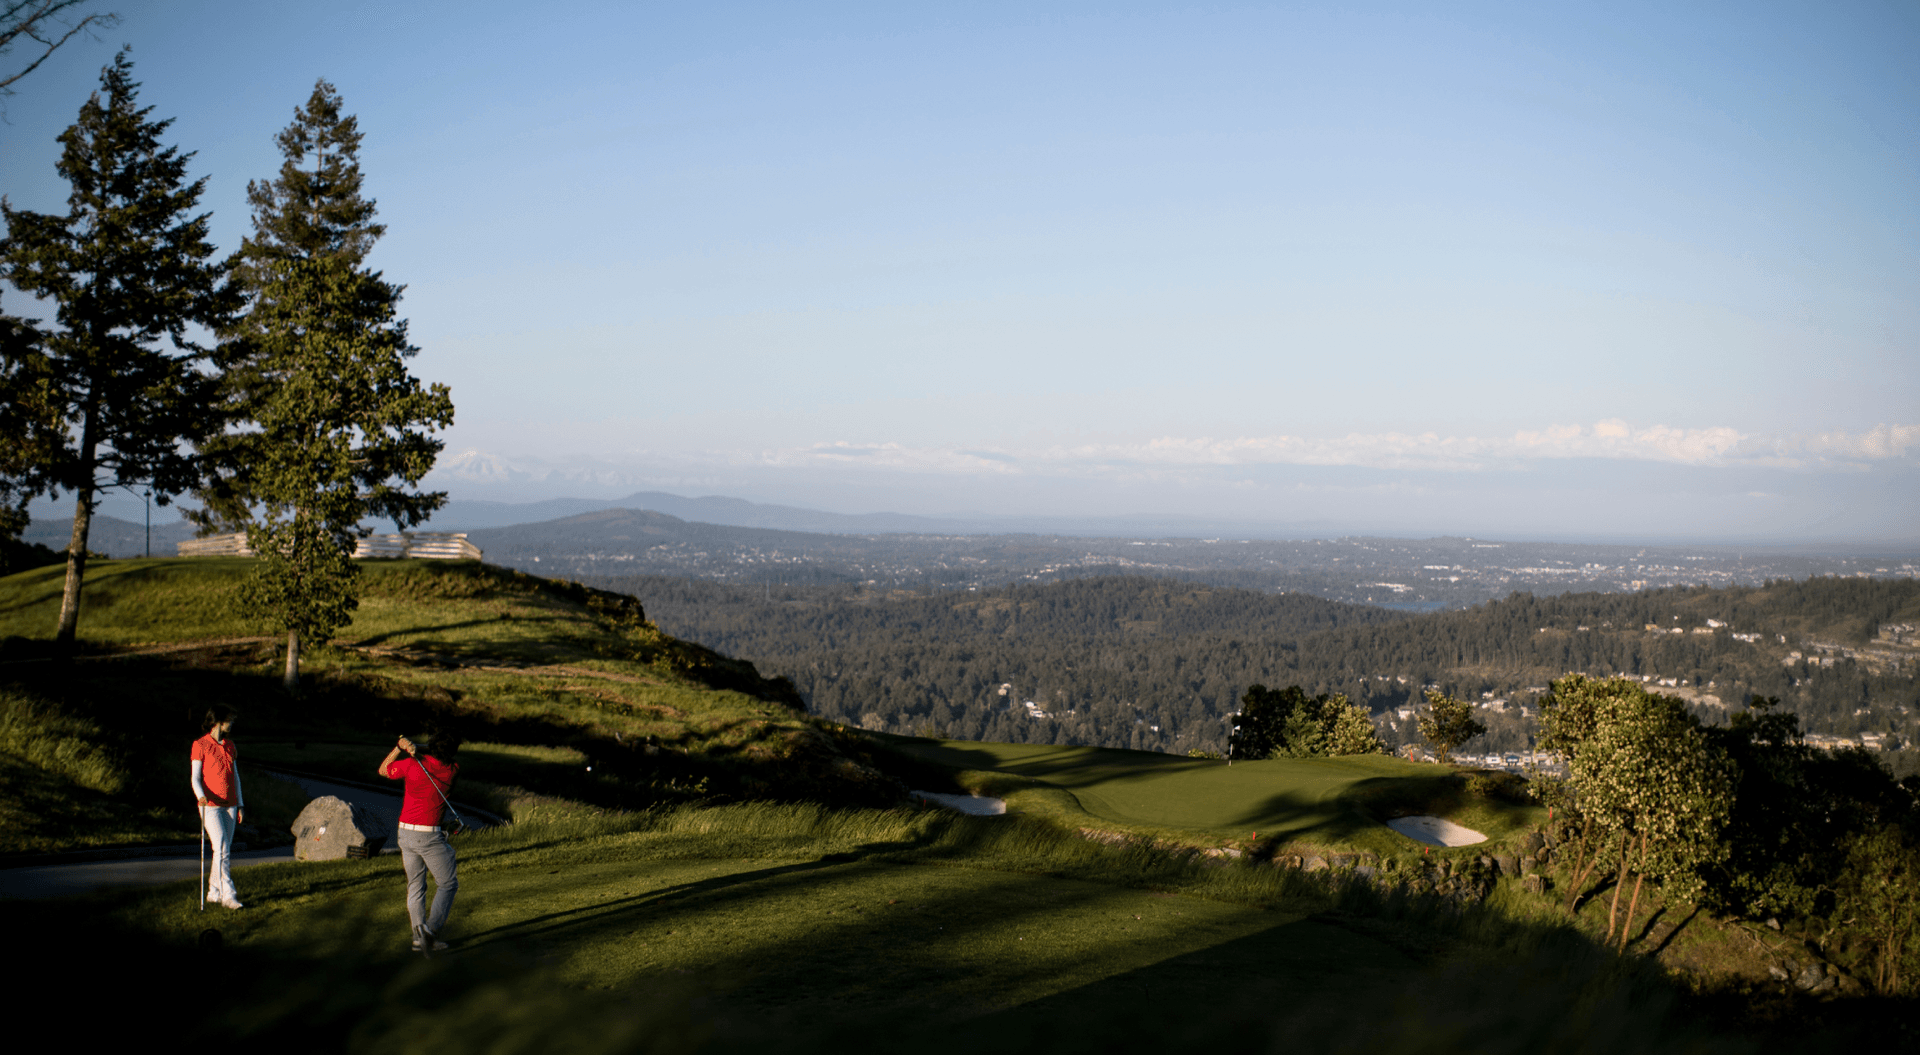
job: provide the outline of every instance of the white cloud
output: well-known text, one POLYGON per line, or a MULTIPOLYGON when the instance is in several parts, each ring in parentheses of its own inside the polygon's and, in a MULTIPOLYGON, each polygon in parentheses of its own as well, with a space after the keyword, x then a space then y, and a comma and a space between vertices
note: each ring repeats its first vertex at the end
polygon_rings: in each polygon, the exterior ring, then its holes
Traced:
POLYGON ((1285 435, 1230 437, 1165 436, 1141 441, 984 449, 837 442, 762 452, 761 464, 787 466, 855 464, 931 473, 1154 475, 1190 468, 1272 465, 1330 466, 1461 472, 1514 468, 1557 458, 1655 462, 1681 465, 1860 470, 1872 462, 1903 461, 1920 452, 1920 425, 1879 425, 1866 431, 1774 436, 1747 434, 1729 426, 1679 427, 1656 424, 1635 429, 1619 419, 1604 419, 1591 426, 1557 425, 1495 437, 1425 433, 1356 433, 1329 439, 1285 435))
POLYGON ((1265 466, 1309 466, 1473 474, 1576 459, 1714 467, 1860 472, 1877 463, 1911 463, 1920 456, 1920 425, 1878 425, 1865 431, 1788 435, 1747 434, 1730 427, 1631 426, 1616 418, 1589 425, 1555 425, 1498 436, 1384 432, 1318 438, 1286 435, 1227 437, 1165 436, 1134 441, 985 446, 839 442, 757 449, 633 449, 575 458, 503 456, 471 450, 442 457, 431 484, 515 487, 532 483, 591 485, 608 490, 628 486, 721 486, 742 471, 829 471, 843 475, 902 473, 1007 480, 1019 478, 1178 482, 1200 472, 1222 481, 1216 471, 1265 466))

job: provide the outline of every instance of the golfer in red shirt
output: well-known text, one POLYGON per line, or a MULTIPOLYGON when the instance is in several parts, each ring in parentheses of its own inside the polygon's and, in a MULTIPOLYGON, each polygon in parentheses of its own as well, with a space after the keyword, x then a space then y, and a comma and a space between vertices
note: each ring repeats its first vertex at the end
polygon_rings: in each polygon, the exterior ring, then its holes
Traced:
POLYGON ((403 803, 396 837, 408 880, 407 892, 413 951, 431 954, 448 946, 437 938, 447 920, 458 885, 455 854, 442 829, 443 813, 459 768, 453 759, 460 741, 449 734, 433 736, 427 745, 418 745, 403 735, 377 769, 381 777, 404 782, 403 803), (436 888, 430 911, 427 904, 425 879, 431 874, 436 888))
POLYGON ((198 804, 201 822, 212 848, 212 866, 208 879, 207 899, 234 910, 245 907, 237 898, 231 875, 231 851, 237 825, 244 821, 242 789, 237 766, 237 747, 228 735, 238 715, 232 708, 214 704, 203 720, 204 735, 192 743, 190 758, 190 783, 198 804))

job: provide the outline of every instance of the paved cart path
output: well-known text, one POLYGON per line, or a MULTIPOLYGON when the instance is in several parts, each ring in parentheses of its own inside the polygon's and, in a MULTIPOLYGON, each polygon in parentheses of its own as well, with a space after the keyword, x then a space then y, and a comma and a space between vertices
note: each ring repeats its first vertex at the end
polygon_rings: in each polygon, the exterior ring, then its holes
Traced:
MULTIPOLYGON (((129 851, 125 856, 55 863, 0 870, 0 897, 22 899, 50 898, 85 893, 104 888, 134 885, 154 885, 197 878, 200 865, 196 846, 129 851)), ((386 853, 396 853, 397 822, 401 800, 398 794, 387 794, 368 788, 289 774, 275 774, 277 778, 296 784, 313 797, 333 795, 362 806, 374 814, 387 834, 386 853)), ((236 870, 259 865, 293 861, 291 845, 233 853, 232 864, 236 870)), ((243 902, 245 898, 244 884, 239 884, 243 902)))

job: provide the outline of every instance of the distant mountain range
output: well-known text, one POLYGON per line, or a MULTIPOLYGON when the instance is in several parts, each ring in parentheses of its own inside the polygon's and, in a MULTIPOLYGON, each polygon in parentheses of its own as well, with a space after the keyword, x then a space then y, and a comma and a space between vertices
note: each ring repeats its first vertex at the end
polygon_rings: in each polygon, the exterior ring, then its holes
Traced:
POLYGON ((689 498, 662 492, 640 492, 618 499, 560 498, 528 503, 454 499, 434 515, 427 530, 466 531, 543 522, 611 509, 645 510, 663 513, 681 520, 726 526, 841 534, 902 533, 944 533, 986 530, 974 523, 891 513, 841 514, 782 505, 763 505, 736 498, 713 496, 689 498))
POLYGON ((1214 536, 1263 539, 1336 537, 1348 531, 1332 521, 1267 524, 1219 521, 1179 516, 1065 517, 921 516, 888 512, 845 514, 717 496, 691 498, 647 490, 612 500, 562 498, 526 503, 455 499, 435 515, 427 530, 464 531, 540 522, 609 509, 654 510, 683 520, 715 525, 832 534, 1053 534, 1086 537, 1158 538, 1214 536))
MULTIPOLYGON (((90 523, 88 549, 111 557, 124 558, 140 557, 147 554, 148 534, 144 524, 96 513, 90 523)), ((41 544, 58 551, 65 551, 70 541, 73 523, 71 518, 33 520, 20 536, 26 541, 41 544)), ((171 520, 153 523, 151 538, 152 556, 175 556, 177 543, 194 537, 197 530, 189 521, 171 520)))

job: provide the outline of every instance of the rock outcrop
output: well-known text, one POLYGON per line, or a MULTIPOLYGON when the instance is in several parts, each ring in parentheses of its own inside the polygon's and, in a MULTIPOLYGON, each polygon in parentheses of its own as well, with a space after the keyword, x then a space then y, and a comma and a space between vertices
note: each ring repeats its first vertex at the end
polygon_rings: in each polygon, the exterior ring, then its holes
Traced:
POLYGON ((335 796, 326 796, 311 800, 289 829, 296 838, 294 853, 296 860, 311 861, 345 859, 351 857, 366 857, 376 855, 387 841, 384 827, 369 811, 335 796))

